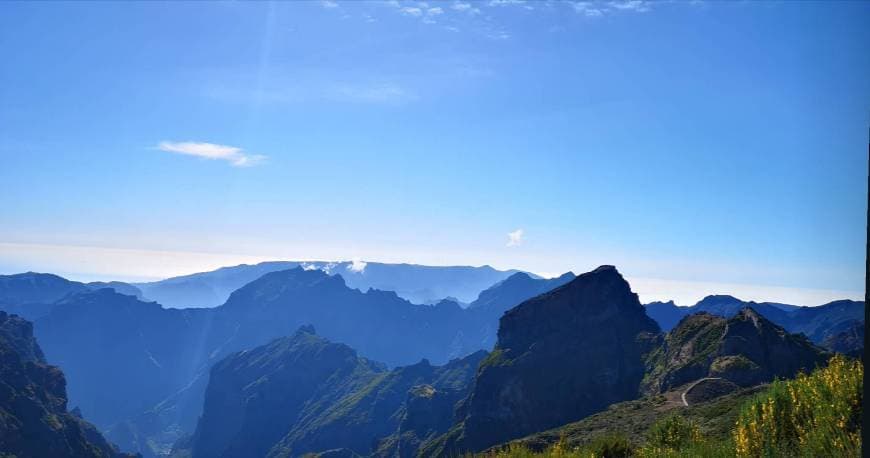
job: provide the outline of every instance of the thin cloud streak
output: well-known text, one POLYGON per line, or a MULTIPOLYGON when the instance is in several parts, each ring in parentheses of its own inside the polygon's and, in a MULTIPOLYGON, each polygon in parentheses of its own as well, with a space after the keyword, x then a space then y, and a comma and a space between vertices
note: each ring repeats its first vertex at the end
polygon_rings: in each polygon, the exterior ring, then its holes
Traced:
POLYGON ((242 148, 233 146, 216 144, 204 142, 177 142, 163 141, 158 144, 156 148, 162 151, 179 154, 194 156, 211 160, 221 160, 229 162, 233 167, 250 167, 263 162, 267 157, 263 155, 245 153, 242 148))

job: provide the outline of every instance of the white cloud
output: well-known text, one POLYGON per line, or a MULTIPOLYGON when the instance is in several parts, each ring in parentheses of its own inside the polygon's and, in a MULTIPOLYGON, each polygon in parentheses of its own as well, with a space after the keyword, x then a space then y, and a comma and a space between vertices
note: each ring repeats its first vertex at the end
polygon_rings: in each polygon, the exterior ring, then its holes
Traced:
POLYGON ((649 11, 651 7, 649 1, 639 0, 626 0, 622 1, 612 1, 607 4, 615 9, 639 12, 645 12, 649 11))
POLYGON ((609 13, 619 12, 617 11, 641 13, 651 11, 651 2, 644 0, 616 0, 607 2, 595 1, 576 1, 571 4, 576 12, 584 15, 588 17, 599 17, 609 13))
POLYGON ((229 162, 232 166, 239 167, 249 167, 257 164, 265 160, 267 156, 245 153, 242 148, 232 146, 201 142, 175 142, 163 141, 158 144, 157 149, 162 151, 180 154, 190 155, 212 160, 223 160, 229 162))
POLYGON ((367 263, 359 259, 353 259, 349 265, 347 266, 347 270, 357 273, 361 273, 366 269, 367 263))
POLYGON ((417 17, 418 17, 422 16, 423 12, 424 11, 420 8, 416 7, 401 7, 399 11, 403 14, 410 16, 417 17))
POLYGON ((325 8, 336 8, 339 6, 337 2, 332 0, 321 0, 321 5, 325 8))
POLYGON ((506 246, 511 247, 519 246, 523 243, 524 231, 523 229, 518 229, 508 233, 508 241, 506 246))
POLYGON ((465 13, 475 15, 480 13, 480 9, 474 6, 470 3, 458 1, 451 4, 450 8, 456 11, 465 13))
POLYGON ((591 2, 577 2, 572 4, 574 8, 577 13, 582 14, 588 17, 597 17, 603 15, 603 10, 591 2))
POLYGON ((439 15, 443 14, 443 9, 439 7, 433 7, 426 10, 427 15, 432 16, 439 15))

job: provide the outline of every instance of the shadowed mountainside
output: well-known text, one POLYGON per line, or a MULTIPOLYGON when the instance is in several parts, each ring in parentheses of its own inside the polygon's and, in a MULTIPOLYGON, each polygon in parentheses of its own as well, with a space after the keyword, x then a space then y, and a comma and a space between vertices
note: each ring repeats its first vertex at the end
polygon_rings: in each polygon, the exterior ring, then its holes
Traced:
POLYGON ((501 318, 497 344, 491 355, 481 363, 472 391, 460 410, 462 420, 445 435, 424 447, 423 455, 434 456, 480 450, 495 444, 577 420, 617 402, 637 398, 644 373, 644 356, 654 347, 659 331, 658 325, 649 318, 628 284, 613 266, 603 266, 591 272, 580 275, 569 283, 525 302, 512 309, 501 318))
POLYGON ((114 440, 126 448, 146 454, 163 453, 183 433, 192 431, 198 416, 211 364, 231 353, 264 344, 272 339, 291 334, 301 325, 312 323, 327 338, 350 345, 363 355, 393 365, 410 364, 424 357, 438 364, 492 346, 499 316, 514 304, 573 278, 571 274, 552 280, 538 280, 520 272, 487 290, 483 302, 463 310, 457 303, 445 300, 433 306, 412 304, 391 292, 371 290, 364 293, 346 286, 341 276, 301 268, 269 273, 234 292, 225 305, 211 309, 169 309, 106 289, 92 291, 87 288, 64 297, 50 306, 48 314, 36 321, 36 331, 50 361, 63 367, 69 374, 71 399, 114 440))
POLYGON ((0 451, 5 456, 36 457, 126 457, 105 440, 95 427, 68 411, 64 375, 58 368, 45 364, 41 350, 33 337, 31 323, 19 317, 0 312, 0 451))
MULTIPOLYGON (((424 433, 444 432, 452 419, 452 409, 434 409, 417 406, 417 398, 459 399, 464 395, 477 366, 486 352, 479 352, 462 359, 453 360, 443 366, 433 366, 427 361, 389 371, 383 366, 360 357, 348 346, 331 342, 315 334, 313 327, 304 326, 292 336, 278 339, 266 345, 228 356, 213 367, 205 399, 205 406, 191 444, 192 457, 229 457, 256 456, 287 457, 340 448, 359 454, 370 454, 376 438, 414 434, 417 426, 407 420, 409 404, 418 418, 423 410, 436 418, 418 425, 424 433), (400 424, 405 428, 398 434, 400 424)), ((391 440, 397 450, 402 440, 391 440)))

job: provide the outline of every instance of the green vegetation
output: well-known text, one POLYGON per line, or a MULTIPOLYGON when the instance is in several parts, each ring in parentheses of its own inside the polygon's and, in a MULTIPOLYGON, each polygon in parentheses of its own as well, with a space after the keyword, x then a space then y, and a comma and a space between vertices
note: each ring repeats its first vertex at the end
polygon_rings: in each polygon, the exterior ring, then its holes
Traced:
POLYGON ((828 456, 856 457, 861 455, 861 434, 863 375, 863 364, 857 360, 849 360, 841 356, 835 356, 827 368, 818 370, 809 375, 800 374, 795 380, 775 382, 769 389, 744 407, 736 424, 734 433, 737 455, 749 457, 784 456, 805 457, 828 456))
POLYGON ((496 348, 481 362, 480 369, 491 366, 494 367, 511 364, 512 362, 508 360, 503 349, 496 348))
POLYGON ((861 457, 861 435, 863 368, 861 361, 835 356, 827 367, 789 381, 777 381, 762 391, 748 395, 744 392, 688 408, 674 408, 662 419, 651 423, 642 439, 636 436, 638 424, 655 412, 661 413, 666 405, 662 396, 617 404, 608 411, 570 425, 521 440, 479 455, 488 458, 536 458, 540 457, 591 458, 633 457, 637 458, 742 457, 813 457, 822 456, 861 457), (729 418, 727 430, 720 421, 712 424, 708 421, 722 416, 729 418))

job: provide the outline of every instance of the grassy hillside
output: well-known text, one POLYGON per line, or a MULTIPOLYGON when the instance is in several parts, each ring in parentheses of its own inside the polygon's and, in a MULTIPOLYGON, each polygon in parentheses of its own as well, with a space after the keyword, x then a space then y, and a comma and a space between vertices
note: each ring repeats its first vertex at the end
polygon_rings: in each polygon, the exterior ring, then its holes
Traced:
POLYGON ((809 457, 822 456, 861 457, 861 432, 863 377, 863 364, 859 361, 836 355, 827 367, 788 381, 777 381, 755 393, 744 391, 696 406, 667 408, 669 401, 661 396, 617 404, 606 411, 575 423, 513 442, 480 455, 491 458, 573 457, 691 457, 698 456, 721 457, 809 457))

